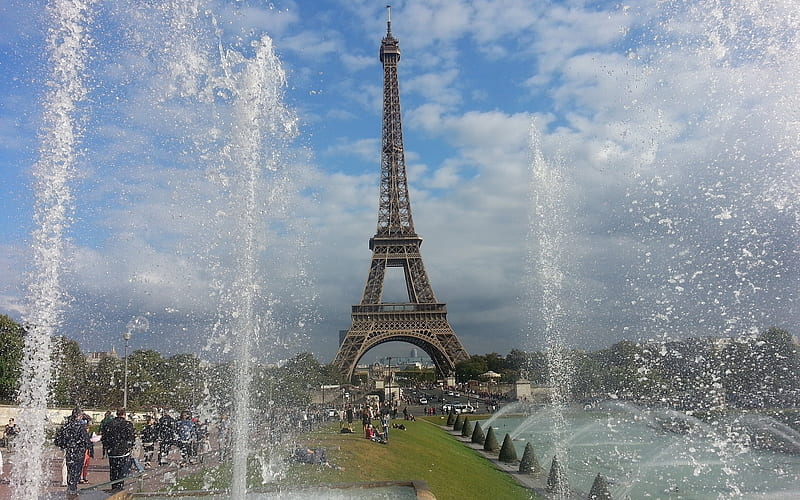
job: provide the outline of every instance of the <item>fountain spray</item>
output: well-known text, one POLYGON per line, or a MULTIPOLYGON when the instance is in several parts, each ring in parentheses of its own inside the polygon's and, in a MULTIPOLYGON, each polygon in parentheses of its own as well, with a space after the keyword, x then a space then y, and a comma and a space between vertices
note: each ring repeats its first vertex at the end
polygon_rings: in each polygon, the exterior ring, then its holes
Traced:
POLYGON ((48 479, 46 468, 45 428, 51 375, 52 337, 60 329, 67 300, 61 286, 66 259, 65 235, 71 223, 72 199, 70 184, 74 177, 81 129, 77 104, 85 98, 84 76, 90 44, 88 28, 91 23, 90 1, 54 0, 48 9, 51 22, 47 40, 50 68, 47 93, 43 99, 44 116, 39 135, 40 156, 33 168, 35 198, 34 220, 36 228, 32 234, 32 252, 33 266, 28 285, 28 311, 24 318, 27 331, 21 369, 19 396, 21 411, 17 420, 22 430, 17 445, 27 452, 17 454, 11 476, 16 498, 33 500, 41 497, 48 479))

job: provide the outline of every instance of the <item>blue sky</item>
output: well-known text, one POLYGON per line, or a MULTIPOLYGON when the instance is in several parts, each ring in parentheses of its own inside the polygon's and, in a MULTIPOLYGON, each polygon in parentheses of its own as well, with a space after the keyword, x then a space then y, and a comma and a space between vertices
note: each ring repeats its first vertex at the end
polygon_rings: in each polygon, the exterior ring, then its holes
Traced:
MULTIPOLYGON (((617 341, 745 334, 766 326, 781 326, 797 334, 798 220, 800 109, 795 83, 799 73, 796 2, 732 6, 715 2, 534 2, 510 1, 406 1, 392 5, 392 30, 401 45, 400 84, 406 154, 415 226, 424 240, 423 256, 437 299, 448 304, 449 320, 470 353, 543 348, 555 328, 576 347, 595 350, 617 341), (542 289, 554 290, 562 307, 556 315, 542 310, 542 289), (545 261, 556 265, 558 277, 544 272, 545 261)), ((226 322, 236 245, 230 183, 236 176, 236 104, 224 82, 241 82, 257 51, 254 41, 270 39, 285 76, 278 112, 289 133, 261 145, 264 161, 275 160, 259 184, 259 272, 266 329, 261 341, 265 358, 308 349, 329 361, 335 352, 338 331, 350 325, 349 307, 360 300, 370 258, 368 239, 374 234, 377 216, 382 71, 377 52, 386 28, 385 1, 125 1, 95 2, 85 20, 88 63, 80 79, 88 92, 74 113, 80 122, 65 272, 64 334, 79 340, 85 350, 120 349, 123 327, 134 315, 148 316, 151 327, 132 344, 177 353, 228 346, 236 338, 217 333, 226 322)), ((38 138, 51 65, 45 40, 51 22, 43 2, 8 0, 0 8, 0 311, 19 319, 31 310, 25 290, 34 199, 30 172, 46 145, 38 138)))

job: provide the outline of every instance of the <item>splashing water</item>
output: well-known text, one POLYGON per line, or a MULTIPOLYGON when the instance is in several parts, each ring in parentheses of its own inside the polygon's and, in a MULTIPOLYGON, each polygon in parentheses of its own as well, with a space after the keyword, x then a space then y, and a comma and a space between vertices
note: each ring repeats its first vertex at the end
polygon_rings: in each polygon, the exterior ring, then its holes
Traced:
POLYGON ((88 28, 91 22, 90 1, 55 0, 49 8, 51 26, 47 41, 51 71, 48 83, 51 88, 43 100, 44 115, 40 136, 40 157, 33 169, 36 199, 34 218, 36 229, 32 235, 33 270, 30 277, 28 297, 29 309, 24 318, 27 331, 21 369, 19 396, 21 411, 17 420, 22 430, 16 445, 26 452, 15 455, 12 482, 16 498, 33 500, 40 497, 49 478, 46 468, 45 429, 51 372, 51 339, 61 326, 66 298, 61 286, 65 263, 65 234, 69 228, 72 199, 70 184, 75 175, 78 142, 81 132, 78 116, 78 103, 85 98, 84 76, 90 43, 88 28))
MULTIPOLYGON (((540 303, 539 313, 543 319, 543 325, 547 348, 548 375, 553 413, 553 424, 558 444, 565 443, 568 430, 563 413, 571 397, 572 377, 573 370, 567 346, 564 300, 562 289, 565 278, 563 269, 564 247, 564 231, 567 224, 565 202, 565 182, 558 165, 553 165, 544 158, 536 129, 532 125, 530 134, 532 176, 531 181, 532 207, 530 215, 531 235, 529 245, 537 245, 538 254, 531 250, 528 267, 530 271, 536 268, 543 296, 537 301, 531 300, 529 304, 540 303)), ((562 463, 566 463, 567 447, 557 446, 556 455, 562 463)), ((567 498, 566 485, 560 484, 554 494, 559 498, 567 498)), ((529 308, 529 329, 533 328, 535 311, 532 304, 529 308)))

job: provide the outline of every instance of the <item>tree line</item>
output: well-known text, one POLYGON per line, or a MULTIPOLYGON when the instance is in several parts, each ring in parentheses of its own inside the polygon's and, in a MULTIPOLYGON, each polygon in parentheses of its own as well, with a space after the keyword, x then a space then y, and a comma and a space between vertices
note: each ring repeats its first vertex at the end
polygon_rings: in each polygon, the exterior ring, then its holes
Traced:
MULTIPOLYGON (((136 350, 128 356, 128 407, 133 410, 149 410, 155 407, 171 409, 197 408, 203 404, 219 412, 227 412, 232 404, 236 368, 233 362, 209 363, 190 353, 165 356, 154 350, 136 350)), ((123 401, 125 368, 123 359, 115 357, 103 357, 96 363, 89 363, 76 341, 63 337, 53 338, 52 372, 49 404, 62 407, 79 406, 90 408, 113 408, 121 406, 123 401)), ((251 401, 255 407, 282 406, 305 406, 311 403, 311 390, 339 378, 329 366, 319 363, 311 353, 300 353, 279 365, 257 365, 252 368, 251 401)), ((0 315, 0 403, 15 403, 18 385, 26 329, 5 315, 0 315)))
MULTIPOLYGON (((722 407, 751 409, 800 407, 800 352, 787 330, 771 328, 755 336, 734 339, 696 338, 663 343, 640 343, 622 341, 599 351, 564 350, 562 361, 569 364, 572 375, 570 391, 575 402, 612 397, 681 409, 704 410, 722 407)), ((166 357, 154 350, 136 350, 128 358, 128 406, 133 409, 164 408, 194 408, 203 403, 223 412, 231 404, 235 375, 234 362, 209 363, 192 354, 178 354, 166 357)), ((89 364, 76 341, 58 336, 54 341, 51 404, 58 406, 82 405, 88 407, 108 408, 122 405, 124 384, 124 360, 114 357, 103 358, 97 363, 89 364)), ((311 392, 324 384, 343 382, 340 375, 329 365, 321 364, 311 353, 300 353, 279 365, 257 365, 252 369, 251 400, 256 407, 308 405, 311 401, 311 392)), ((524 376, 534 385, 547 386, 550 360, 545 352, 528 352, 515 349, 505 356, 495 353, 472 356, 456 365, 456 378, 460 382, 476 379, 489 370, 502 374, 499 382, 512 382, 524 376)), ((0 314, 0 402, 14 402, 20 373, 25 328, 6 316, 0 314)), ((433 372, 406 369, 398 371, 397 380, 403 385, 432 382, 433 372)))
MULTIPOLYGON (((561 361, 568 363, 572 374, 571 393, 575 402, 611 397, 687 410, 706 410, 723 407, 747 409, 780 408, 800 408, 800 351, 788 331, 771 327, 757 335, 739 338, 697 338, 655 343, 618 342, 608 348, 592 352, 577 350, 566 350, 561 361)), ((535 385, 544 386, 548 385, 549 361, 546 353, 512 350, 506 357, 493 353, 473 356, 456 365, 457 380, 461 382, 479 378, 480 374, 492 370, 502 375, 501 382, 511 382, 524 375, 535 385)))

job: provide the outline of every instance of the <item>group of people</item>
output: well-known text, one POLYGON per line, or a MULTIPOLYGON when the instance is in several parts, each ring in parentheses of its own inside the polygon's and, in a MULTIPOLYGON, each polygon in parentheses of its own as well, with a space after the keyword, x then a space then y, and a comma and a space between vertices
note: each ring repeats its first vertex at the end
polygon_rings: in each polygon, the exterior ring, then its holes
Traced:
POLYGON ((364 431, 365 438, 382 444, 388 444, 390 423, 392 416, 396 414, 396 408, 393 408, 390 402, 386 402, 376 408, 370 405, 362 406, 360 410, 362 423, 364 431), (377 420, 377 424, 372 423, 377 420))
MULTIPOLYGON (((63 482, 69 495, 77 495, 77 485, 81 482, 87 482, 88 461, 94 456, 94 443, 101 442, 103 457, 108 457, 112 493, 124 489, 124 480, 134 466, 141 472, 153 466, 154 460, 159 465, 165 464, 170 450, 175 446, 181 451, 181 466, 194 462, 210 449, 208 437, 208 420, 202 423, 188 411, 182 412, 177 420, 166 412, 158 419, 153 416, 146 416, 144 425, 139 434, 144 465, 134 455, 137 433, 125 410, 120 408, 114 415, 109 410, 99 425, 99 434, 88 434, 92 419, 79 408, 75 408, 55 435, 54 443, 65 451, 65 477, 63 482)), ((224 437, 224 427, 221 423, 220 432, 224 437)))
POLYGON ((124 479, 128 474, 131 464, 131 455, 136 435, 133 423, 126 418, 126 413, 124 409, 117 410, 115 418, 105 420, 101 425, 101 435, 90 436, 88 431, 92 419, 79 408, 75 408, 65 422, 56 433, 54 443, 65 451, 66 485, 68 495, 77 497, 77 486, 82 479, 85 483, 89 459, 93 454, 94 442, 101 441, 103 446, 104 454, 108 456, 112 491, 122 491, 124 484, 124 479))

